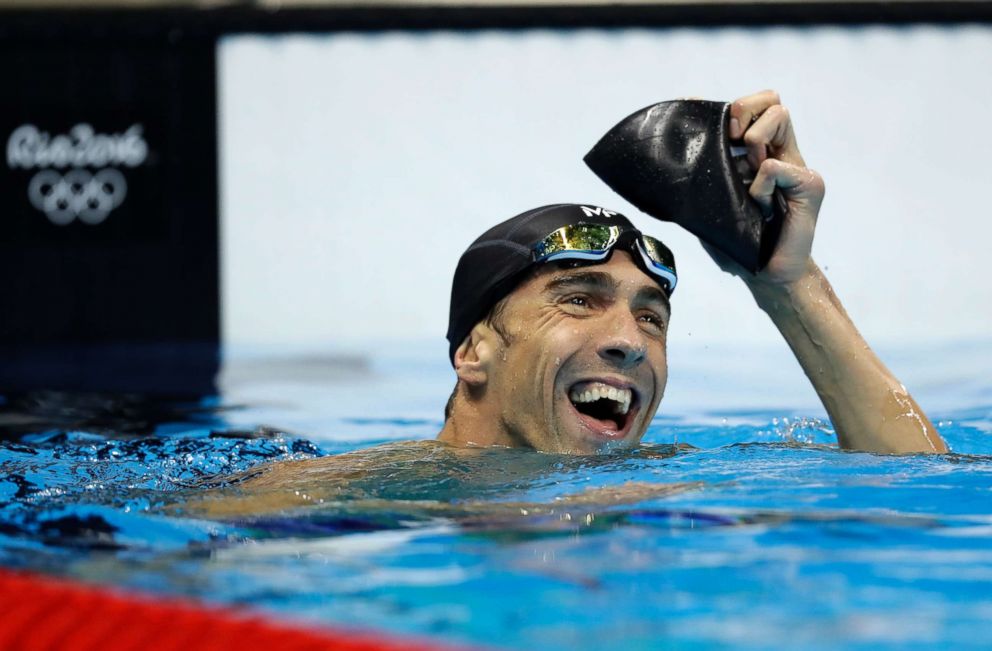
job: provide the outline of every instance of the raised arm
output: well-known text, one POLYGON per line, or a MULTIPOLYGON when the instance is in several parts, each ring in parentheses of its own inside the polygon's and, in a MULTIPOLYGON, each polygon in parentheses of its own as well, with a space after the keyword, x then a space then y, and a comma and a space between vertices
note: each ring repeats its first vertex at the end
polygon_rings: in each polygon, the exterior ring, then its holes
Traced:
POLYGON ((766 268, 756 275, 748 273, 722 255, 707 247, 712 256, 724 270, 741 277, 752 293, 759 307, 767 313, 785 338, 817 392, 835 428, 840 445, 845 449, 885 453, 946 452, 946 445, 930 421, 906 389, 873 352, 853 324, 827 280, 810 255, 817 216, 824 194, 823 179, 807 167, 799 151, 789 113, 780 103, 777 93, 766 91, 737 100, 731 107, 731 138, 743 137, 751 165, 758 171, 750 190, 753 197, 770 211, 773 191, 777 188, 788 202, 788 213, 778 245, 766 268))

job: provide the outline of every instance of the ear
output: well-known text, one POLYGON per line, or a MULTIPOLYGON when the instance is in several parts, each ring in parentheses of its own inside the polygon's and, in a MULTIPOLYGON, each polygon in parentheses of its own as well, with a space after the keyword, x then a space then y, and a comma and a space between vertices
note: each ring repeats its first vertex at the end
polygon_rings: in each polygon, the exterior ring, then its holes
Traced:
POLYGON ((494 334, 490 328, 481 323, 476 325, 455 352, 454 359, 454 364, 457 377, 471 387, 480 387, 485 385, 488 380, 489 371, 494 352, 494 334))

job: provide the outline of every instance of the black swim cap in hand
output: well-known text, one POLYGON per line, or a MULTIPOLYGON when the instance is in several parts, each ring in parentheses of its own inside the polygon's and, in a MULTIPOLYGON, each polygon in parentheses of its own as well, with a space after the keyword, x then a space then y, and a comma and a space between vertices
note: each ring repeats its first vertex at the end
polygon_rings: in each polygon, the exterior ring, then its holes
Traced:
POLYGON ((698 100, 675 100, 649 106, 627 117, 612 128, 584 158, 588 166, 617 193, 641 210, 658 219, 675 222, 730 257, 749 271, 757 272, 766 265, 776 246, 787 209, 780 192, 775 191, 772 215, 765 215, 748 193, 753 174, 741 153, 737 153, 728 135, 729 103, 698 100))

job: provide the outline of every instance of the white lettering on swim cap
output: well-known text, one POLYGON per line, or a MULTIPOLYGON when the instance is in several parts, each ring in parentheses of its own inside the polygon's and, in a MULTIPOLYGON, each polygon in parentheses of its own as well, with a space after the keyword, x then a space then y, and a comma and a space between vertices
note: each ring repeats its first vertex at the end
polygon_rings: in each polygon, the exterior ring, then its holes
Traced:
POLYGON ((587 217, 600 216, 609 218, 614 216, 618 213, 599 207, 589 207, 584 205, 580 207, 581 209, 587 217))

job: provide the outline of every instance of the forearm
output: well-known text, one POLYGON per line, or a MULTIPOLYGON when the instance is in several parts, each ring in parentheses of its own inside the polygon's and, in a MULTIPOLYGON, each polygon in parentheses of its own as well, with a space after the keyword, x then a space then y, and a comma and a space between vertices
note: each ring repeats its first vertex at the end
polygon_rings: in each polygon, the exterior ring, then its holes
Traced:
POLYGON ((770 317, 788 343, 819 396, 835 428, 840 446, 846 449, 885 453, 946 452, 946 446, 928 418, 899 381, 882 363, 860 335, 818 267, 810 259, 806 273, 799 280, 784 284, 764 283, 752 277, 744 279, 758 304, 770 317))

